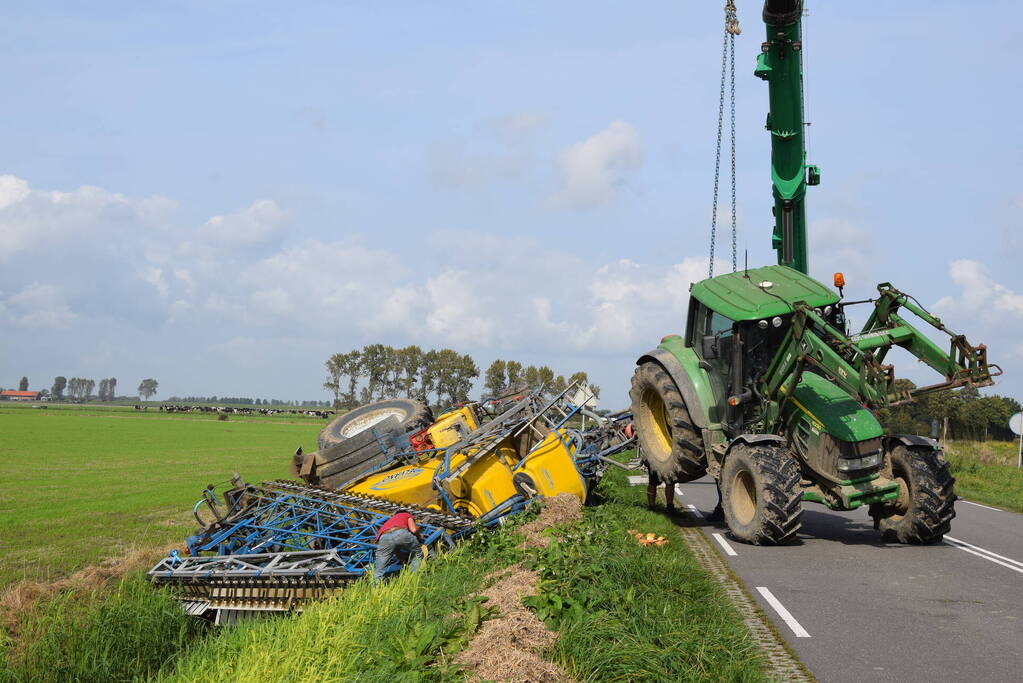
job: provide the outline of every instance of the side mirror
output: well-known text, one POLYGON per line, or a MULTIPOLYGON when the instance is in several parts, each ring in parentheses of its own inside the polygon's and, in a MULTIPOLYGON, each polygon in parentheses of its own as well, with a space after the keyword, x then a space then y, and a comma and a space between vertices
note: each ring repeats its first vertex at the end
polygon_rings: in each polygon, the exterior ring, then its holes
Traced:
POLYGON ((705 360, 712 360, 718 358, 717 336, 713 335, 702 336, 702 355, 705 360))

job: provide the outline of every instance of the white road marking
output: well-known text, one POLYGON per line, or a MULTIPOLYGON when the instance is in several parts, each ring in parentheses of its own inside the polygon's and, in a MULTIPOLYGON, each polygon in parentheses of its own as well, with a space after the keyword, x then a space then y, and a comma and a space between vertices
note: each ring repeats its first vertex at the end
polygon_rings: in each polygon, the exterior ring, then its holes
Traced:
POLYGON ((730 545, 720 533, 712 533, 712 535, 717 542, 719 543, 728 556, 737 556, 737 553, 730 545))
POLYGON ((702 519, 704 516, 695 506, 691 504, 687 504, 686 506, 688 510, 698 518, 702 519))
POLYGON ((997 508, 977 503, 960 498, 957 498, 957 502, 961 502, 984 508, 990 510, 1001 512, 1005 511, 997 508))
POLYGON ((782 619, 791 629, 797 638, 810 638, 810 635, 791 614, 766 587, 757 587, 757 589, 764 598, 776 611, 782 619))
POLYGON ((683 496, 685 494, 684 493, 681 488, 681 484, 676 484, 675 487, 674 492, 675 490, 675 495, 679 496, 683 496))
POLYGON ((1023 574, 1023 562, 1011 559, 974 545, 962 541, 947 535, 944 536, 945 541, 961 550, 978 556, 1022 574, 1023 574))

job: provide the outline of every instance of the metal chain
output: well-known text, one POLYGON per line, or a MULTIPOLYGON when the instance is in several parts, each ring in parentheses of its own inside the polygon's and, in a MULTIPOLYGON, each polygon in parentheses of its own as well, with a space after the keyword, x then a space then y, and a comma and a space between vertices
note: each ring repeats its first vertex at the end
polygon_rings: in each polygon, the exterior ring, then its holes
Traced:
POLYGON ((738 22, 734 0, 727 0, 725 7, 725 28, 722 47, 722 57, 714 175, 708 276, 713 278, 715 256, 718 201, 719 195, 721 146, 723 134, 724 110, 726 76, 730 75, 730 110, 731 156, 731 211, 732 233, 732 259, 733 273, 737 270, 736 184, 735 131, 735 94, 734 37, 742 32, 738 22))
POLYGON ((734 33, 729 33, 730 89, 730 125, 731 147, 731 236, 732 258, 732 272, 737 272, 737 210, 736 187, 736 124, 735 101, 735 58, 734 33))

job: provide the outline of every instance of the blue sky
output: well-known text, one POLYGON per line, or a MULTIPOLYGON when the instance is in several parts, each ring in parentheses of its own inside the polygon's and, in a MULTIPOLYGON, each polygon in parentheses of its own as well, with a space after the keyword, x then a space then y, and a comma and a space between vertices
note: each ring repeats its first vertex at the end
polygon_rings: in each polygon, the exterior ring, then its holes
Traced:
MULTIPOLYGON (((607 407, 624 406, 634 357, 681 327, 689 283, 706 274, 723 3, 613 2, 543 3, 101 3, 33 3, 11 8, 0 32, 4 102, 0 115, 0 387, 28 374, 33 387, 49 386, 54 376, 117 377, 122 390, 151 375, 160 381, 161 393, 324 398, 322 361, 330 354, 373 342, 456 348, 486 364, 496 357, 548 364, 561 373, 584 369, 601 385, 607 407)), ((1023 9, 1015 3, 883 2, 870 15, 858 4, 811 2, 805 28, 810 160, 823 168, 822 185, 810 190, 811 272, 825 281, 836 268, 846 272, 848 295, 862 299, 882 280, 913 293, 971 339, 986 342, 1007 374, 994 391, 1023 397, 1023 144, 1020 75, 1023 9)), ((758 2, 738 2, 743 33, 737 40, 739 244, 754 265, 772 261, 766 86, 750 73, 763 33, 758 2)), ((901 376, 926 379, 912 360, 897 367, 901 376)))

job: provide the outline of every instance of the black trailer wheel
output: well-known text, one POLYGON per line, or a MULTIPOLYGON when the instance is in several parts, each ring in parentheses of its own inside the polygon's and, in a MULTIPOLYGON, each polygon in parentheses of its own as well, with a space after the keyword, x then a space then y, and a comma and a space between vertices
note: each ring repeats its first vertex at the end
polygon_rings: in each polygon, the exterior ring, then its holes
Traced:
POLYGON ((698 429, 692 424, 690 413, 679 390, 667 372, 657 363, 649 362, 641 365, 635 371, 630 392, 631 407, 634 418, 634 423, 644 459, 658 476, 666 482, 687 482, 700 478, 706 473, 707 463, 698 429))
POLYGON ((800 469, 797 461, 786 448, 771 444, 740 444, 735 445, 729 452, 722 468, 720 484, 723 510, 731 535, 738 540, 757 545, 772 545, 783 544, 793 540, 801 525, 801 504, 800 469))
POLYGON ((884 503, 878 503, 870 505, 870 513, 884 540, 909 544, 937 544, 950 529, 951 520, 955 517, 954 502, 954 478, 941 452, 926 446, 906 446, 900 443, 887 455, 890 459, 891 475, 900 485, 900 495, 897 500, 884 503))
POLYGON ((433 420, 432 413, 428 406, 418 401, 406 399, 392 399, 365 405, 339 416, 329 423, 319 434, 318 443, 320 450, 349 439, 389 417, 394 417, 398 419, 403 430, 407 433, 415 432, 431 424, 433 420))

